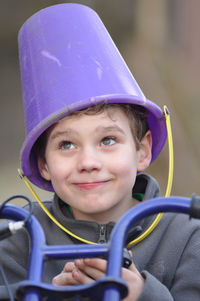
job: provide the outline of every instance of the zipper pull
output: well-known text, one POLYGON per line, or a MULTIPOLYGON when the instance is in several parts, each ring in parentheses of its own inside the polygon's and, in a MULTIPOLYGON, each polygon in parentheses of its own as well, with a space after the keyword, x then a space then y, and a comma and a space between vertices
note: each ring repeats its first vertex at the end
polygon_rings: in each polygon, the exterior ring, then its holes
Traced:
POLYGON ((106 241, 106 225, 100 225, 100 230, 98 243, 106 243, 107 239, 106 241))

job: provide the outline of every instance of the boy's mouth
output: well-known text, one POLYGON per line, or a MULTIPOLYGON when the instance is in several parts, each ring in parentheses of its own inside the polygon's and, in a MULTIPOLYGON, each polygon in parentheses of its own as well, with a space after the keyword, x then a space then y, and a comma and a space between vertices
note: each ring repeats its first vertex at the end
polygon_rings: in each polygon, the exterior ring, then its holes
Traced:
POLYGON ((88 190, 100 187, 104 185, 110 181, 108 180, 104 181, 90 182, 88 182, 74 183, 72 184, 81 189, 83 189, 88 190))

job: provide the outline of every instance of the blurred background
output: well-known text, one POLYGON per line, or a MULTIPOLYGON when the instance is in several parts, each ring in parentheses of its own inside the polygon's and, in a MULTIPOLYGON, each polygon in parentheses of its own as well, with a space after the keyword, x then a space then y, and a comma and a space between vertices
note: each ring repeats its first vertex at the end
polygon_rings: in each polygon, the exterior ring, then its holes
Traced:
MULTIPOLYGON (((32 1, 22 0, 0 0, 0 100, 1 104, 0 111, 0 202, 11 195, 21 193, 32 197, 23 182, 18 176, 17 169, 20 165, 19 160, 19 152, 24 139, 24 126, 21 88, 17 44, 17 35, 20 28, 27 18, 42 8, 55 4, 69 2, 81 3, 87 5, 96 10, 107 28, 137 81, 147 97, 161 106, 166 104, 170 110, 174 142, 175 167, 172 195, 178 195, 191 196, 192 193, 200 194, 200 138, 199 128, 200 90, 200 58, 199 54, 200 46, 200 0, 194 0, 122 0, 58 1, 36 0, 32 1)), ((162 194, 165 193, 168 174, 168 146, 167 144, 159 157, 148 170, 160 182, 162 194)), ((41 198, 48 198, 50 194, 37 189, 41 198)))

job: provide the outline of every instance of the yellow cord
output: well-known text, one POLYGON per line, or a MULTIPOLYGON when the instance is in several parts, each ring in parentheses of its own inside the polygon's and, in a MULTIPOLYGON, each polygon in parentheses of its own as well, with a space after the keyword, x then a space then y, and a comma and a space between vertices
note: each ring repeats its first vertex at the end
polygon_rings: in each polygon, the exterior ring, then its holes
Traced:
MULTIPOLYGON (((170 120, 170 116, 168 110, 166 106, 164 106, 164 113, 166 121, 166 124, 168 136, 169 160, 169 162, 168 182, 165 195, 166 197, 170 195, 172 186, 173 178, 173 144, 171 126, 170 120)), ((57 221, 44 205, 30 184, 22 173, 20 169, 18 169, 18 172, 20 176, 24 181, 30 191, 41 207, 53 222, 65 232, 71 236, 84 243, 89 244, 94 244, 92 245, 98 244, 91 241, 82 238, 76 235, 70 231, 57 221)), ((148 236, 155 228, 157 226, 163 215, 163 213, 159 213, 149 228, 140 236, 128 244, 128 247, 136 244, 140 242, 148 236)))
POLYGON ((167 131, 168 137, 169 162, 169 163, 168 182, 166 190, 165 197, 169 197, 171 193, 172 185, 173 181, 174 165, 174 161, 173 144, 172 131, 171 127, 170 116, 168 110, 166 106, 164 106, 164 112, 166 120, 167 131))

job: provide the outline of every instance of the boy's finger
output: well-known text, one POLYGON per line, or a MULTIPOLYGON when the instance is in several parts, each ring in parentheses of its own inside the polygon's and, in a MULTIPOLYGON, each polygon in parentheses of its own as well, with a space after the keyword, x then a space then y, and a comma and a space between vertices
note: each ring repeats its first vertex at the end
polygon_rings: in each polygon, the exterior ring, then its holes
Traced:
POLYGON ((75 260, 75 265, 78 269, 82 271, 91 278, 95 280, 99 279, 105 276, 105 272, 107 263, 106 262, 105 260, 93 258, 94 259, 87 259, 79 260, 75 260))
POLYGON ((89 284, 93 282, 94 282, 94 278, 93 280, 89 275, 85 274, 85 272, 80 270, 81 269, 74 269, 72 273, 72 276, 76 282, 77 281, 80 284, 89 284))
POLYGON ((104 273, 106 272, 107 262, 107 260, 99 258, 87 258, 83 260, 85 265, 92 267, 93 267, 104 273))
POLYGON ((64 267, 62 272, 72 272, 72 271, 75 267, 74 262, 67 262, 64 267))
POLYGON ((54 285, 60 286, 71 285, 75 285, 79 283, 76 279, 73 278, 72 273, 69 273, 63 272, 61 273, 55 277, 53 278, 52 283, 54 285))
POLYGON ((127 268, 122 268, 122 277, 125 281, 129 281, 127 280, 131 278, 130 277, 133 279, 141 279, 143 283, 144 279, 140 273, 137 269, 134 263, 132 263, 127 270, 127 268))

